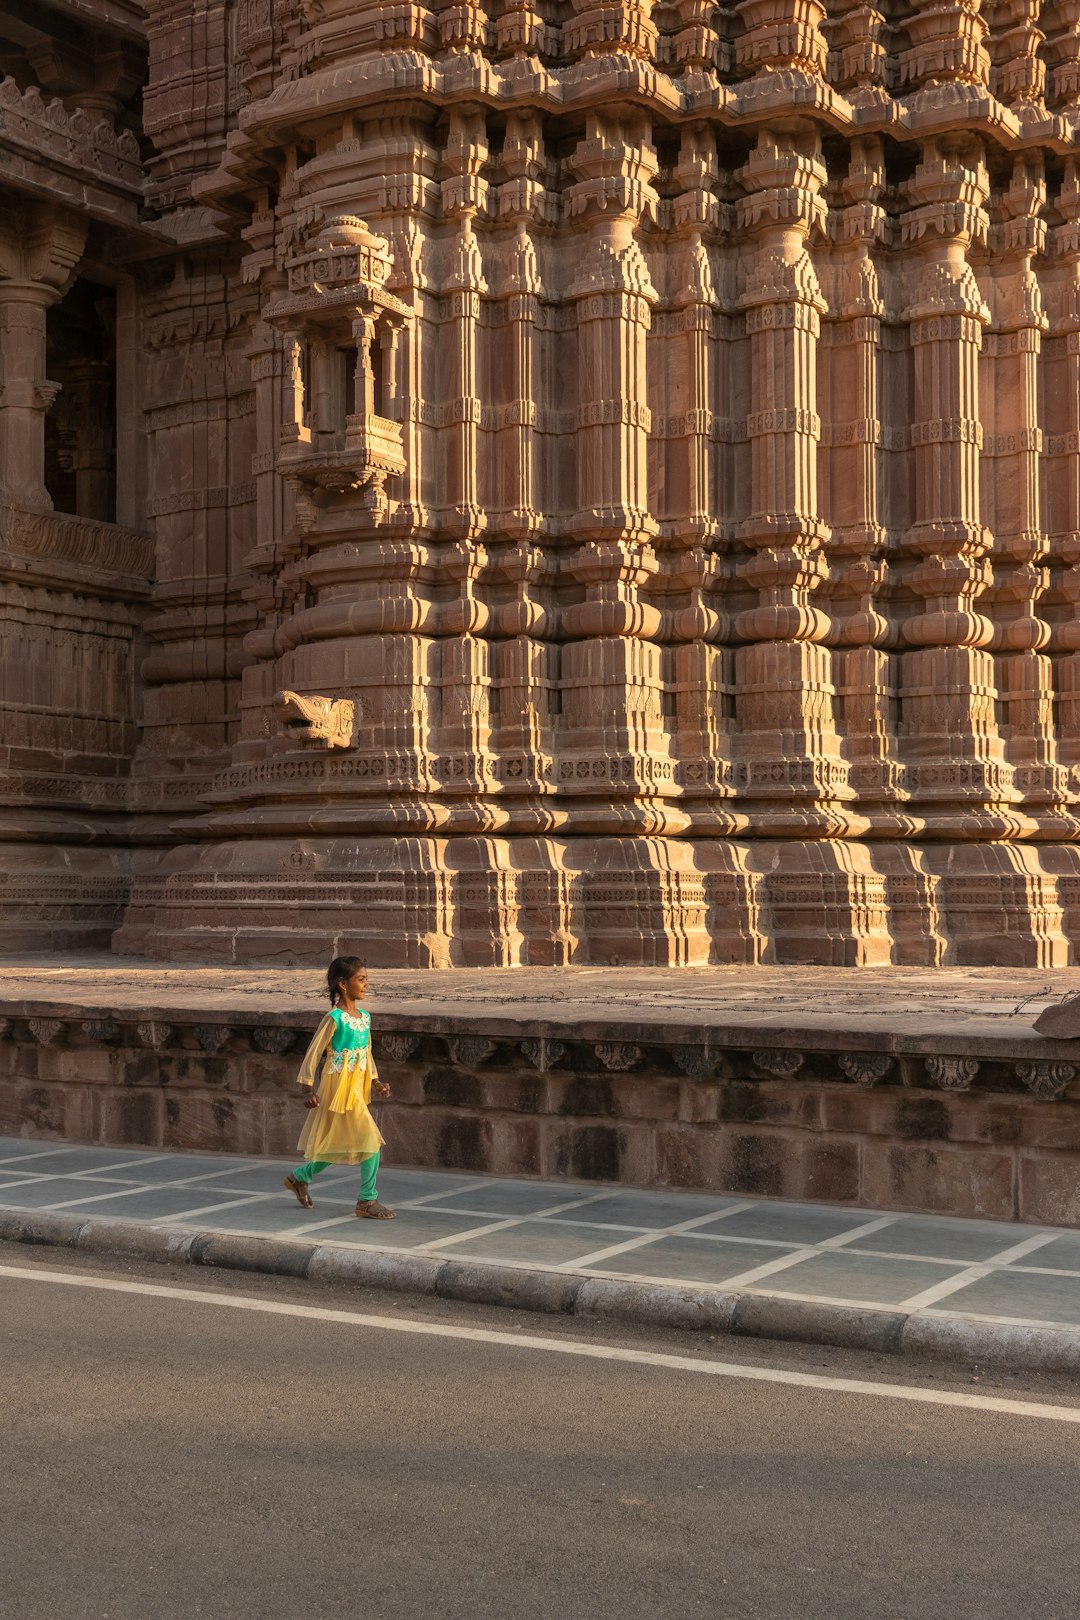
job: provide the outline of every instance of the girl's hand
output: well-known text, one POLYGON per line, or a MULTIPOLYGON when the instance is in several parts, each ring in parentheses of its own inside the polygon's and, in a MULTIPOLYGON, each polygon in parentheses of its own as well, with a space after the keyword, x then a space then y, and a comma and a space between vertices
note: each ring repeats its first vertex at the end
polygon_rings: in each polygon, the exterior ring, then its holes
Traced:
POLYGON ((304 1107, 310 1109, 319 1107, 319 1101, 318 1097, 313 1089, 309 1089, 302 1097, 304 1107))
POLYGON ((390 1097, 391 1093, 391 1089, 389 1084, 381 1081, 374 1081, 374 1088, 377 1095, 381 1098, 385 1099, 390 1097))

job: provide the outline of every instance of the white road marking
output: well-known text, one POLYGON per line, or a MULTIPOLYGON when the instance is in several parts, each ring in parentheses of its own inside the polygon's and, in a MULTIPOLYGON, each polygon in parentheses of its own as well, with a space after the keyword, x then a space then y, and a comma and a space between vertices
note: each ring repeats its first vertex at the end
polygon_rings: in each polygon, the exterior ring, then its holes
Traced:
POLYGON ((328 1309, 253 1297, 96 1277, 89 1274, 0 1266, 0 1275, 17 1280, 137 1295, 333 1323, 376 1330, 485 1344, 757 1382, 982 1411, 1075 1424, 1080 1424, 1080 1408, 939 1390, 756 1367, 559 1338, 550 1338, 328 1309))

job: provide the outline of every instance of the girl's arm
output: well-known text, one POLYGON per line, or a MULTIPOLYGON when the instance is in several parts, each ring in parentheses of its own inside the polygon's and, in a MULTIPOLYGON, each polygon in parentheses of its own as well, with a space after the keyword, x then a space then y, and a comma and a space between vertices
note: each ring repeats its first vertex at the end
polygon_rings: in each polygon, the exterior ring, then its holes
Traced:
POLYGON ((316 1084, 319 1066, 335 1032, 335 1020, 331 1014, 327 1014, 320 1023, 307 1050, 297 1077, 297 1084, 311 1092, 316 1084))

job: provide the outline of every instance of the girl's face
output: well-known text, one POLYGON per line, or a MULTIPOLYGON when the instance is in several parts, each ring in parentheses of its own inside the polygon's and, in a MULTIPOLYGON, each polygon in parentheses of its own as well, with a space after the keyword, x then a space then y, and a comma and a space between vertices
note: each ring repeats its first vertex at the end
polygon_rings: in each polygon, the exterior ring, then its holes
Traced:
POLYGON ((341 994, 346 998, 353 1001, 360 1001, 366 996, 368 987, 368 978, 365 970, 359 970, 348 979, 341 981, 340 988, 341 994))

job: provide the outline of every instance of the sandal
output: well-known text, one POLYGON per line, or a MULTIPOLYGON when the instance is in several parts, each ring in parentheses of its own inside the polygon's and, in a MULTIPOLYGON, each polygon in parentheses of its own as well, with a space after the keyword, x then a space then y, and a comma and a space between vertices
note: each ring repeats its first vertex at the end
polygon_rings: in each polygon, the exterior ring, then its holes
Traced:
POLYGON ((283 1185, 294 1193, 301 1206, 306 1209, 312 1208, 313 1204, 308 1187, 305 1183, 298 1181, 294 1175, 290 1174, 284 1180, 283 1185))
POLYGON ((363 1218, 387 1220, 396 1218, 396 1212, 392 1211, 379 1200, 375 1199, 368 1201, 358 1201, 355 1208, 355 1214, 357 1218, 363 1218))

